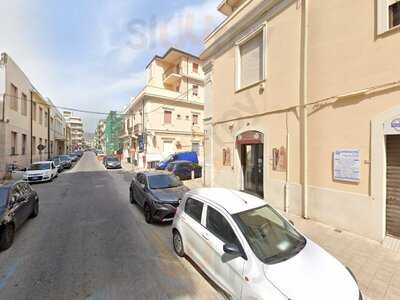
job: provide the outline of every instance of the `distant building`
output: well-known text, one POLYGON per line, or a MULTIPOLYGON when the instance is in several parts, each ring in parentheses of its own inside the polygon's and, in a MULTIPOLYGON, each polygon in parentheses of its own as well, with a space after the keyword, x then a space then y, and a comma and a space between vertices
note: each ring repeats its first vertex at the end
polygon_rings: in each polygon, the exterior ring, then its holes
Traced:
POLYGON ((115 154, 119 152, 121 152, 120 141, 119 139, 121 131, 123 127, 123 121, 122 117, 118 115, 116 111, 111 111, 108 116, 105 122, 105 132, 104 136, 105 144, 105 152, 110 155, 115 154))
POLYGON ((75 116, 73 116, 72 112, 68 111, 63 111, 63 115, 69 125, 71 129, 71 143, 72 149, 80 149, 83 145, 84 137, 83 139, 84 134, 83 123, 81 117, 75 116))
POLYGON ((105 131, 106 121, 104 120, 100 120, 98 123, 95 133, 95 148, 102 151, 103 152, 105 152, 105 131))
POLYGON ((54 147, 54 136, 52 133, 54 130, 54 112, 52 112, 53 105, 33 86, 29 79, 8 54, 2 53, 0 57, 0 162, 0 179, 4 176, 12 163, 21 167, 25 167, 32 162, 50 158, 52 154, 52 147, 54 147))
POLYGON ((198 152, 200 160, 202 159, 203 143, 204 77, 201 60, 194 55, 171 47, 163 56, 155 56, 146 67, 147 78, 146 85, 138 95, 134 97, 124 110, 124 125, 121 135, 121 140, 123 144, 123 156, 132 160, 142 167, 154 167, 156 163, 175 152, 187 150, 192 150, 198 152))

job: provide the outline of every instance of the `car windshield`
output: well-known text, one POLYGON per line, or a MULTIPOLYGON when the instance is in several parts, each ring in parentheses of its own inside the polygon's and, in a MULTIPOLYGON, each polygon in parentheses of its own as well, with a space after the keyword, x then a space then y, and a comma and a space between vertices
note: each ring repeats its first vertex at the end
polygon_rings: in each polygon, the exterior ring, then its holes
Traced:
POLYGON ((234 220, 235 220, 256 256, 262 261, 267 264, 273 264, 281 262, 291 258, 301 251, 304 247, 306 243, 306 239, 301 235, 282 217, 268 205, 233 215, 234 220))
POLYGON ((66 161, 70 159, 70 157, 66 156, 62 156, 60 157, 61 161, 66 161))
POLYGON ((48 163, 39 163, 37 164, 33 164, 27 169, 30 171, 41 170, 45 170, 50 169, 50 164, 48 163))
POLYGON ((113 157, 109 158, 108 157, 107 161, 112 162, 118 162, 119 160, 117 158, 113 157))
POLYGON ((174 176, 166 174, 158 174, 160 175, 155 175, 149 176, 149 187, 152 189, 161 189, 172 188, 177 187, 182 185, 182 184, 178 178, 174 176))

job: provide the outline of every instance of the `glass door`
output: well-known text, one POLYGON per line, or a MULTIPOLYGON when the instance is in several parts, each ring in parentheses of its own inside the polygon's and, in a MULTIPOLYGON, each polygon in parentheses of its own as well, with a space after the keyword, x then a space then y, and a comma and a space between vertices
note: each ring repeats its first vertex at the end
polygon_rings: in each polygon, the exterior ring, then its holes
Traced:
POLYGON ((250 144, 246 145, 241 145, 241 149, 242 165, 244 181, 244 191, 254 194, 264 198, 263 187, 263 144, 250 144))

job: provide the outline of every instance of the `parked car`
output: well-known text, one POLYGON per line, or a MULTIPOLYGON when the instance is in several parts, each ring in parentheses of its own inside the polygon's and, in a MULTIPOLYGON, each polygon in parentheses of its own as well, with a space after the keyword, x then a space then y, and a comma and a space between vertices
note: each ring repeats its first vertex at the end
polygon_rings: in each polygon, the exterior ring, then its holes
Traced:
POLYGON ((43 162, 38 162, 31 164, 31 165, 25 172, 23 176, 23 180, 29 182, 42 182, 51 181, 58 176, 58 171, 53 161, 41 161, 43 162))
POLYGON ((155 221, 165 222, 172 221, 180 200, 189 189, 185 186, 182 183, 175 175, 161 171, 147 171, 134 174, 134 176, 130 186, 130 202, 135 203, 144 209, 145 219, 147 223, 152 223, 155 221))
POLYGON ((245 193, 226 189, 204 188, 188 192, 178 208, 172 227, 173 247, 178 256, 188 255, 231 299, 257 299, 338 300, 358 300, 363 298, 352 272, 332 256, 298 231, 295 227, 262 199, 245 193))
POLYGON ((57 169, 58 173, 61 173, 63 171, 64 167, 62 162, 60 158, 58 157, 54 157, 52 160, 54 163, 57 169))
POLYGON ((121 163, 117 157, 108 157, 105 161, 105 165, 106 169, 118 169, 122 168, 121 163))
POLYGON ((9 183, 8 184, 0 185, 0 251, 10 248, 14 240, 15 231, 23 225, 27 218, 33 218, 37 216, 39 212, 39 198, 36 192, 32 189, 28 183, 21 181, 9 183))
POLYGON ((199 162, 197 153, 194 151, 185 151, 183 152, 178 152, 169 156, 163 161, 162 161, 157 165, 156 169, 161 170, 165 170, 169 163, 177 161, 189 161, 193 163, 198 164, 199 162))
POLYGON ((79 159, 80 158, 78 154, 74 153, 72 153, 68 155, 72 161, 73 162, 77 162, 79 159))
POLYGON ((193 173, 193 177, 196 178, 201 178, 202 174, 202 167, 197 164, 193 163, 189 161, 177 161, 169 163, 166 169, 167 171, 172 173, 182 180, 187 180, 192 179, 192 171, 193 173))
POLYGON ((62 163, 64 169, 70 169, 72 166, 72 160, 70 156, 66 155, 60 155, 59 157, 62 163))

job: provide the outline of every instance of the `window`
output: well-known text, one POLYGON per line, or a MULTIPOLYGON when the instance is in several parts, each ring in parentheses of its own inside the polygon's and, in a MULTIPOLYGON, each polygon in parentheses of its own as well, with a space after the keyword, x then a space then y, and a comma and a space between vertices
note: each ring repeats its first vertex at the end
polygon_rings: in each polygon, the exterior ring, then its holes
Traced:
POLYGON ((264 79, 265 68, 264 55, 264 31, 263 29, 256 32, 256 34, 245 39, 245 41, 239 43, 237 50, 236 70, 237 82, 237 89, 240 89, 249 86, 258 82, 264 79))
POLYGON ((197 114, 193 114, 192 117, 192 121, 193 125, 199 124, 198 123, 198 115, 197 114))
POLYGON ((33 121, 36 121, 36 118, 37 106, 35 102, 32 102, 32 117, 33 121))
POLYGON ((43 141, 42 138, 39 138, 39 145, 42 145, 43 141))
POLYGON ((164 111, 164 124, 171 124, 172 116, 172 112, 170 111, 164 111))
POLYGON ((47 127, 48 127, 48 112, 45 112, 44 115, 44 126, 47 127))
POLYGON ((21 114, 25 116, 27 116, 28 104, 27 96, 23 93, 21 95, 22 100, 21 101, 21 114))
POLYGON ((196 152, 199 156, 200 144, 197 142, 193 142, 192 145, 192 151, 196 152))
MULTIPOLYGON (((392 28, 397 26, 400 25, 400 1, 398 1, 392 4, 389 4, 389 28, 392 28)), ((389 1, 389 3, 392 2, 394 1, 389 1)))
POLYGON ((36 154, 36 137, 33 136, 32 139, 32 154, 36 154))
POLYGON ((217 237, 223 242, 229 244, 234 244, 239 246, 239 243, 235 234, 232 228, 228 222, 225 217, 212 207, 208 206, 207 211, 206 226, 209 231, 217 237))
POLYGON ((22 134, 22 144, 21 151, 21 155, 25 155, 26 153, 26 146, 27 138, 26 134, 22 134))
POLYGON ((193 71, 194 73, 198 73, 199 65, 197 63, 193 63, 193 71))
POLYGON ((17 144, 17 133, 15 132, 11 132, 11 155, 16 155, 17 153, 16 154, 17 144))
POLYGON ((39 124, 41 124, 42 126, 43 122, 43 108, 41 107, 39 107, 39 124))
POLYGON ((192 92, 193 96, 198 96, 198 92, 199 88, 198 85, 193 85, 192 88, 192 92))
POLYGON ((203 207, 204 204, 202 202, 195 200, 191 198, 188 198, 185 205, 185 213, 187 214, 195 220, 200 223, 201 223, 201 219, 203 207))
POLYGON ((17 111, 18 111, 18 89, 15 85, 11 84, 10 93, 10 109, 17 111))

